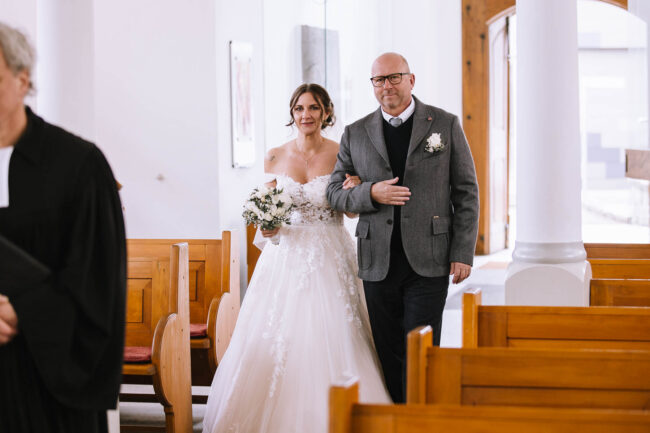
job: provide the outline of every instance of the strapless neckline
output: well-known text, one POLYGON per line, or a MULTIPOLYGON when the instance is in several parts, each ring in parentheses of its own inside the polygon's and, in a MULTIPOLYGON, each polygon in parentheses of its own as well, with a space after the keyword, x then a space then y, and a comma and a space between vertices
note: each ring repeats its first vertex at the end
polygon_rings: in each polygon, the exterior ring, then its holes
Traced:
POLYGON ((299 182, 290 176, 285 174, 276 174, 276 176, 279 176, 289 180, 295 184, 302 186, 304 186, 314 182, 322 178, 329 177, 332 175, 330 174, 326 174, 317 176, 304 183, 299 182))

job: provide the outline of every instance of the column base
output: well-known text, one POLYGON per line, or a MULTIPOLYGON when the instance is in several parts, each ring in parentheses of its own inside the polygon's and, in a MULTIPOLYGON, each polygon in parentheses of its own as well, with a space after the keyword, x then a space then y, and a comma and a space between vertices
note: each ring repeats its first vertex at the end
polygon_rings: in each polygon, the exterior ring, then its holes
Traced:
POLYGON ((505 305, 550 306, 589 306, 590 296, 590 282, 592 274, 589 262, 585 260, 580 262, 552 264, 514 261, 510 264, 506 272, 505 291, 505 305))

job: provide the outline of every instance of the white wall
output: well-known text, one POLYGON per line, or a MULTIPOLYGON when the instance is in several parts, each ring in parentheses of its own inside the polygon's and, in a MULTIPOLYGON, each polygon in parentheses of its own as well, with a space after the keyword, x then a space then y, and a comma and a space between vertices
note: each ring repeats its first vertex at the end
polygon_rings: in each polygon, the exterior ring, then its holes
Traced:
POLYGON ((300 83, 300 36, 298 30, 300 24, 323 27, 326 20, 328 28, 339 32, 342 97, 342 106, 335 108, 339 125, 328 135, 338 141, 343 126, 366 115, 378 107, 369 82, 371 64, 378 55, 387 51, 399 51, 408 59, 412 70, 416 75, 416 85, 414 92, 421 100, 460 115, 462 110, 461 23, 461 0, 329 0, 324 8, 323 2, 307 2, 295 0, 265 1, 264 6, 266 125, 266 144, 271 147, 284 143, 295 136, 289 128, 284 127, 288 120, 288 104, 291 93, 300 83))
MULTIPOLYGON (((245 245, 245 229, 240 215, 245 195, 261 180, 264 143, 263 82, 263 49, 261 0, 226 2, 155 0, 134 2, 122 0, 115 2, 98 2, 95 13, 96 31, 96 104, 98 142, 108 144, 118 179, 124 184, 123 197, 129 237, 164 237, 209 238, 219 237, 223 229, 239 229, 240 244, 245 245), (253 168, 232 169, 230 98, 229 40, 253 42, 253 101, 257 150, 257 162, 253 168)), ((242 281, 245 274, 245 248, 241 247, 242 281)))
POLYGON ((392 5, 393 25, 391 50, 402 53, 408 60, 412 71, 416 76, 415 95, 425 102, 447 110, 457 115, 462 119, 462 27, 461 0, 395 0, 392 5))
POLYGON ((263 182, 263 161, 265 150, 265 111, 264 76, 265 72, 264 51, 266 45, 263 29, 263 0, 240 0, 236 2, 218 1, 215 10, 216 26, 214 54, 216 85, 216 114, 213 118, 216 122, 216 142, 218 146, 218 165, 211 170, 216 170, 219 186, 217 195, 219 212, 220 230, 236 228, 240 231, 241 270, 240 277, 243 291, 247 284, 245 228, 241 214, 244 201, 254 186, 263 182), (253 81, 252 86, 256 156, 255 166, 248 168, 232 168, 232 164, 229 69, 229 44, 231 40, 250 42, 253 46, 253 56, 252 69, 253 81))
POLYGON ((217 91, 215 45, 215 23, 213 3, 196 0, 180 2, 173 0, 115 0, 110 2, 96 1, 95 6, 95 103, 97 144, 106 150, 118 180, 123 184, 122 197, 124 202, 128 236, 134 238, 179 237, 191 238, 215 237, 220 234, 218 168, 220 154, 217 139, 217 91))
POLYGON ((263 4, 264 51, 263 55, 264 65, 263 85, 265 100, 264 108, 265 126, 265 139, 267 148, 277 147, 295 137, 295 130, 284 126, 289 120, 289 99, 295 88, 302 83, 302 78, 300 52, 300 25, 323 27, 324 21, 324 7, 322 2, 313 2, 290 0, 265 0, 263 4))
POLYGON ((94 120, 94 40, 93 1, 83 0, 40 0, 36 11, 38 30, 36 42, 38 55, 36 74, 37 88, 38 113, 52 123, 64 126, 75 133, 91 141, 95 141, 94 120))

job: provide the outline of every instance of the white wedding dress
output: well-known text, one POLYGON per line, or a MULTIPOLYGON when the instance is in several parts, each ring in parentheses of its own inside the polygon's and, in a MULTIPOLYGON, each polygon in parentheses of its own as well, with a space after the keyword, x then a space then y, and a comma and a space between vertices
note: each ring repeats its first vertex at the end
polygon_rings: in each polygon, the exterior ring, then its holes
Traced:
POLYGON ((286 176, 277 176, 278 187, 290 193, 295 206, 290 225, 281 228, 279 245, 267 243, 258 261, 243 303, 232 339, 213 380, 203 423, 203 433, 326 433, 328 428, 328 398, 330 385, 345 375, 354 375, 360 378, 360 401, 375 403, 390 403, 373 344, 360 281, 357 277, 356 255, 351 237, 344 227, 342 214, 331 209, 325 195, 329 174, 301 184, 286 176))

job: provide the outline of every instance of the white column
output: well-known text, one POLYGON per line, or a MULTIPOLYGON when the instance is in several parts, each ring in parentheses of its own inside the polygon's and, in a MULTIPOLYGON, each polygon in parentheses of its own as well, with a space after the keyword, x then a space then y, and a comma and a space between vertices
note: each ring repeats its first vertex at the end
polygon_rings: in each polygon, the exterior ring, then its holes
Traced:
POLYGON ((512 264, 508 268, 505 287, 507 305, 588 305, 591 270, 587 261, 581 234, 581 195, 578 72, 577 27, 577 0, 516 0, 518 57, 517 72, 517 236, 512 264))
MULTIPOLYGON (((650 3, 646 0, 628 0, 628 11, 643 20, 646 24, 646 51, 647 65, 650 66, 650 3)), ((650 83, 648 83, 647 89, 648 115, 650 117, 650 83)), ((650 73, 647 73, 647 79, 650 79, 650 73)), ((645 125, 648 125, 647 120, 645 125)), ((650 132, 647 136, 650 137, 650 132)))

